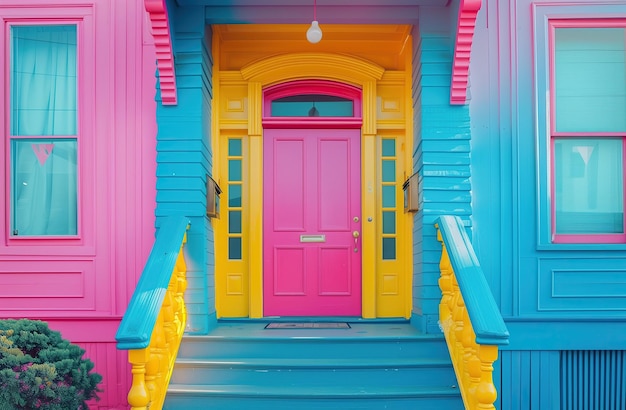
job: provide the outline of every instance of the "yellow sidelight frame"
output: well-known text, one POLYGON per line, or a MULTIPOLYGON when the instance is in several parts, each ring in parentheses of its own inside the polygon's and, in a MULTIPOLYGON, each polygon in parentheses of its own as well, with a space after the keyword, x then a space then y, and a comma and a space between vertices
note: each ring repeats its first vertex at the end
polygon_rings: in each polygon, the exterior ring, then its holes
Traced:
MULTIPOLYGON (((214 176, 224 191, 222 204, 226 208, 219 220, 214 220, 216 260, 215 282, 216 292, 217 317, 263 317, 263 191, 262 118, 263 88, 274 84, 304 79, 325 79, 354 85, 362 89, 362 106, 363 122, 361 130, 362 170, 362 318, 393 317, 411 317, 412 260, 412 214, 403 214, 401 183, 411 174, 412 142, 411 85, 410 53, 404 53, 408 63, 406 70, 386 72, 383 67, 358 57, 332 53, 293 53, 271 56, 243 67, 238 71, 219 71, 219 61, 215 61, 213 78, 214 90, 213 117, 214 176), (397 224, 396 261, 383 261, 381 248, 382 214, 380 174, 380 152, 381 138, 396 138, 397 224), (228 224, 227 218, 228 186, 228 141, 230 137, 241 138, 244 157, 243 165, 242 216, 242 260, 228 260, 227 250, 228 224), (394 296, 385 291, 385 280, 393 277, 399 292, 394 296)), ((219 57, 220 37, 214 34, 213 41, 214 56, 219 57)))

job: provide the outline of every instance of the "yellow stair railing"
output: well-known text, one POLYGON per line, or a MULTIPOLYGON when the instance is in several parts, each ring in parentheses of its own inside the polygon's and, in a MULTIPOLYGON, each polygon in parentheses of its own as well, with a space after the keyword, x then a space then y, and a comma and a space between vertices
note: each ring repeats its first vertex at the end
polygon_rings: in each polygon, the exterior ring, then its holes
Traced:
POLYGON ((160 228, 151 252, 130 302, 116 334, 117 348, 121 350, 128 350, 129 363, 132 367, 132 383, 128 396, 128 403, 132 410, 162 409, 167 389, 186 324, 186 309, 183 296, 187 285, 186 274, 186 266, 182 251, 190 221, 183 217, 168 217, 160 228))
POLYGON ((437 237, 442 244, 442 254, 440 262, 441 275, 439 281, 442 297, 439 307, 439 323, 445 336, 466 410, 478 409, 485 410, 495 409, 494 404, 497 398, 497 392, 493 380, 493 364, 498 358, 498 346, 509 344, 509 333, 491 292, 460 218, 453 216, 442 216, 436 221, 437 237))

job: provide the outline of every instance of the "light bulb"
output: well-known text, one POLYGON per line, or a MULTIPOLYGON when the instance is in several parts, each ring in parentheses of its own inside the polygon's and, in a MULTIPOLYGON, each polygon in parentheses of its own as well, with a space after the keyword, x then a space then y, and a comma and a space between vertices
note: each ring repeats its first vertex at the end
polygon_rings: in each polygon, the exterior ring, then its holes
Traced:
POLYGON ((318 21, 314 20, 315 21, 312 21, 311 25, 307 31, 306 35, 307 39, 309 42, 314 44, 319 42, 322 38, 322 32, 319 26, 318 21))

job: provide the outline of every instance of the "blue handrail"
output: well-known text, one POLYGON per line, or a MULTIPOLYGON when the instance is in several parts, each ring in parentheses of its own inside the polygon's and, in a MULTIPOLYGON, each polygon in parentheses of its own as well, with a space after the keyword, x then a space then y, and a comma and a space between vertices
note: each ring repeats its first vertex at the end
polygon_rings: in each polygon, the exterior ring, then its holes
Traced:
POLYGON ((189 219, 185 217, 168 217, 160 228, 153 247, 121 323, 116 334, 117 348, 121 350, 142 349, 148 346, 160 311, 163 304, 163 300, 171 278, 185 235, 190 223, 189 219))
POLYGON ((490 345, 505 345, 509 343, 509 333, 481 268, 461 219, 456 216, 445 215, 438 218, 436 223, 439 229, 463 298, 476 338, 476 343, 490 345))

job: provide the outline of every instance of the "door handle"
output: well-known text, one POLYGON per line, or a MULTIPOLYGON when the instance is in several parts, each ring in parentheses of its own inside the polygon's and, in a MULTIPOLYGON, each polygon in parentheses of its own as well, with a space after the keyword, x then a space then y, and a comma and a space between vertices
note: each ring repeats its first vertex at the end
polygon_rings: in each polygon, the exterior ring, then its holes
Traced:
POLYGON ((357 230, 353 231, 352 235, 354 239, 354 252, 358 252, 358 239, 360 235, 359 231, 355 231, 357 230))

